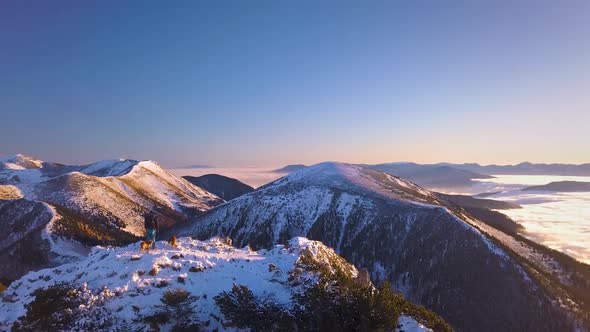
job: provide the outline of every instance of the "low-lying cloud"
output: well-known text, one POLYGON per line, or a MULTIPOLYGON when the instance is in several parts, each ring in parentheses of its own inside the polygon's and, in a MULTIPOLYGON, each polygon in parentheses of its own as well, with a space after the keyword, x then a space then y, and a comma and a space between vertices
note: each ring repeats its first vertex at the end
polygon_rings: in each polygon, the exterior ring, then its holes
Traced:
POLYGON ((495 178, 479 182, 471 189, 472 193, 502 191, 504 192, 488 197, 516 203, 524 207, 521 209, 503 210, 500 211, 525 227, 523 234, 533 240, 549 247, 567 254, 583 262, 590 264, 590 192, 566 193, 536 192, 523 191, 520 189, 533 185, 541 185, 558 181, 573 181, 590 182, 590 177, 538 176, 528 176, 500 175, 495 178))

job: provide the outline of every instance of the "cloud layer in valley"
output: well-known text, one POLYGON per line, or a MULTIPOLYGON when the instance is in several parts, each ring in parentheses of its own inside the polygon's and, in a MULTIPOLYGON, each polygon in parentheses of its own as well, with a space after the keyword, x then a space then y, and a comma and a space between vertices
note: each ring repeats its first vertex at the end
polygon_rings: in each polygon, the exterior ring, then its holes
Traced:
POLYGON ((567 254, 583 262, 590 264, 590 192, 570 193, 562 193, 521 191, 522 188, 534 185, 541 185, 558 181, 569 181, 590 182, 590 177, 568 176, 544 176, 500 175, 492 179, 485 179, 472 188, 472 193, 503 191, 502 193, 488 197, 516 203, 522 206, 522 209, 502 210, 502 212, 525 227, 524 235, 535 241, 567 254))

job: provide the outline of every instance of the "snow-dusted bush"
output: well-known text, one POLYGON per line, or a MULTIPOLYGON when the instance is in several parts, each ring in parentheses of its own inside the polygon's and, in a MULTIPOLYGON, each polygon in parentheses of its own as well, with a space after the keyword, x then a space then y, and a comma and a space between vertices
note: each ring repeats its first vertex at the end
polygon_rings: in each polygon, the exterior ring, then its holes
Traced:
POLYGON ((231 292, 223 292, 213 298, 228 321, 229 325, 241 328, 248 328, 255 332, 258 331, 293 331, 297 330, 297 326, 295 322, 295 317, 287 310, 269 300, 255 296, 249 288, 243 285, 233 285, 231 292))
POLYGON ((158 304, 154 306, 156 310, 150 314, 145 316, 141 316, 135 321, 145 323, 149 326, 151 330, 159 331, 161 325, 168 324, 172 325, 171 332, 196 331, 200 331, 200 326, 204 324, 198 320, 194 314, 194 308, 191 303, 198 298, 186 290, 178 288, 179 289, 168 290, 163 294, 160 300, 162 304, 158 304))
POLYGON ((109 298, 110 294, 104 292, 95 295, 84 285, 74 285, 66 283, 61 283, 35 290, 32 294, 36 298, 26 305, 26 314, 19 319, 12 327, 12 331, 29 331, 33 332, 40 331, 105 331, 112 330, 115 323, 115 318, 99 304, 109 298))
POLYGON ((324 278, 314 286, 307 289, 294 297, 294 306, 290 308, 278 305, 267 299, 255 296, 249 288, 243 285, 234 285, 231 291, 223 292, 214 298, 226 320, 225 325, 257 331, 394 331, 398 325, 400 314, 412 316, 418 321, 431 327, 436 332, 451 332, 451 328, 443 319, 422 307, 412 304, 404 299, 401 294, 393 292, 389 283, 385 282, 379 289, 375 289, 370 283, 361 283, 356 279, 346 278, 342 273, 333 278, 324 278))

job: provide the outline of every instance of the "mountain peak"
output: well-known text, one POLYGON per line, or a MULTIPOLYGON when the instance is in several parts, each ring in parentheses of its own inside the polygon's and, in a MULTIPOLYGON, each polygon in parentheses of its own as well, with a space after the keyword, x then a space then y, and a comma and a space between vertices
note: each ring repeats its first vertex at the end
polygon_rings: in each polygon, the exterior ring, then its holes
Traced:
POLYGON ((110 160, 105 160, 99 161, 86 165, 82 166, 83 168, 79 171, 85 174, 97 176, 120 176, 128 173, 132 168, 141 163, 135 160, 125 159, 112 159, 110 160))
POLYGON ((307 166, 302 164, 292 164, 283 167, 279 169, 274 170, 273 172, 276 173, 291 173, 305 168, 309 166, 307 166))
POLYGON ((346 172, 346 170, 354 167, 353 165, 339 162, 326 161, 328 162, 323 162, 306 167, 296 171, 286 176, 288 179, 293 180, 299 179, 307 176, 311 176, 320 174, 324 175, 344 175, 346 172))
POLYGON ((13 155, 8 155, 0 158, 0 169, 13 169, 17 170, 22 169, 32 169, 39 168, 43 167, 43 161, 32 157, 21 154, 11 154, 13 155))
POLYGON ((0 157, 0 162, 15 161, 13 160, 24 159, 36 159, 29 156, 27 156, 23 154, 18 153, 16 154, 11 154, 0 157))
POLYGON ((437 201, 436 197, 426 190, 413 183, 398 177, 373 170, 363 166, 338 162, 322 162, 290 174, 267 185, 261 188, 269 189, 292 185, 303 184, 314 186, 325 186, 380 196, 392 199, 426 203, 432 203, 437 201))

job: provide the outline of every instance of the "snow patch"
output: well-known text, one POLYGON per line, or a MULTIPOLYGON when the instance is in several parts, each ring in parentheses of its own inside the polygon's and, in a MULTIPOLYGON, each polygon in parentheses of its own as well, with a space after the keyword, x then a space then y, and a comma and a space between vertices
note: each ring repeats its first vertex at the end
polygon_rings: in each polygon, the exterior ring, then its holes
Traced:
POLYGON ((139 163, 133 160, 119 159, 115 159, 113 160, 104 160, 93 163, 88 165, 83 168, 80 172, 88 175, 109 176, 120 176, 125 174, 135 165, 139 163))
POLYGON ((400 326, 394 331, 399 332, 420 332, 425 331, 430 332, 434 331, 431 329, 426 327, 411 317, 405 315, 401 315, 398 322, 398 326, 400 326))
POLYGON ((53 206, 46 205, 51 212, 53 216, 49 223, 45 227, 41 233, 41 237, 50 243, 50 250, 55 256, 52 261, 62 264, 80 260, 86 257, 90 251, 88 247, 74 240, 63 238, 54 234, 54 222, 62 218, 57 212, 53 206))
POLYGON ((4 200, 5 199, 19 199, 24 197, 24 196, 19 188, 13 185, 0 185, 0 199, 4 200))

